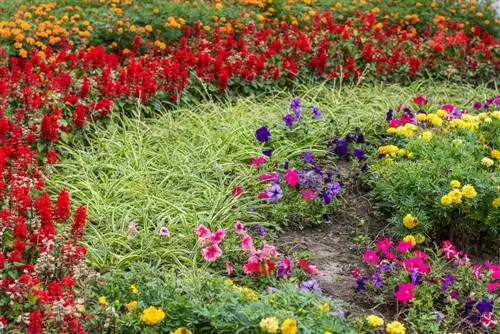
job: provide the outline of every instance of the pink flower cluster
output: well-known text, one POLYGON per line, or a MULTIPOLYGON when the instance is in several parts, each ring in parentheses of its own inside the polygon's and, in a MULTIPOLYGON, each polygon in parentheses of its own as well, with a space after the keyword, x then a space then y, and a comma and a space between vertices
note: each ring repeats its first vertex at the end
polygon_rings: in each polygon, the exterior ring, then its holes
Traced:
POLYGON ((215 232, 211 232, 207 227, 201 224, 195 229, 195 233, 198 237, 200 241, 203 248, 202 252, 204 257, 205 261, 209 262, 213 262, 222 256, 222 251, 219 245, 226 236, 226 229, 218 228, 215 232))

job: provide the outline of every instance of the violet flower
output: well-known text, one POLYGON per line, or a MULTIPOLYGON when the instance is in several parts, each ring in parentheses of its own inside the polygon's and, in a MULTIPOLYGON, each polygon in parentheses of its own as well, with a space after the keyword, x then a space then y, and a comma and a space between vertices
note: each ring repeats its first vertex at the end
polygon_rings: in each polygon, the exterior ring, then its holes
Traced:
POLYGON ((267 143, 270 139, 271 135, 267 127, 262 127, 258 129, 257 128, 255 135, 258 141, 265 143, 267 143))
POLYGON ((317 281, 313 279, 305 281, 304 281, 300 284, 299 288, 305 291, 310 291, 321 292, 321 290, 317 281))
POLYGON ((295 122, 296 120, 291 114, 287 114, 283 119, 284 122, 287 127, 288 127, 292 126, 295 122))
POLYGON ((274 182, 276 183, 271 184, 271 186, 265 190, 267 197, 269 201, 274 203, 279 201, 283 196, 283 192, 278 183, 274 182))
POLYGON ((311 108, 311 112, 316 119, 318 119, 321 115, 321 111, 319 107, 317 106, 312 106, 311 108))

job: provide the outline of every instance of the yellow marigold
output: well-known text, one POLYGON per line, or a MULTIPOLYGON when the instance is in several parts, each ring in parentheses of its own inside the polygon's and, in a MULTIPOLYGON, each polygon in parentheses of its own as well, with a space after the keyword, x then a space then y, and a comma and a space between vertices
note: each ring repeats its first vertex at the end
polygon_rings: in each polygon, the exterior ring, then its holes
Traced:
POLYGON ((448 193, 448 196, 450 196, 454 204, 460 204, 462 201, 462 192, 458 189, 454 189, 448 193))
POLYGON ((482 165, 488 168, 494 165, 494 161, 491 159, 487 157, 484 157, 481 161, 482 165))
POLYGON ((240 292, 246 297, 252 301, 257 301, 258 299, 258 295, 253 289, 245 287, 239 287, 240 292))
POLYGON ((416 120, 421 121, 425 121, 427 118, 427 114, 421 113, 419 114, 418 114, 415 116, 416 120))
POLYGON ((440 117, 444 117, 447 116, 447 112, 444 110, 441 109, 437 111, 436 114, 436 115, 440 117))
POLYGON ((493 149, 495 150, 492 150, 490 154, 492 158, 497 160, 500 159, 500 150, 499 150, 493 149))
POLYGON ((388 324, 387 325, 386 329, 386 333, 391 334, 405 334, 406 332, 404 325, 397 321, 393 321, 388 324))
POLYGON ((497 197, 497 198, 493 200, 492 205, 495 208, 499 208, 500 206, 500 197, 497 197))
POLYGON ((277 333, 278 329, 278 321, 276 317, 267 317, 269 318, 262 319, 259 324, 261 329, 266 333, 277 333))
POLYGON ((381 154, 388 154, 395 155, 398 151, 398 147, 394 145, 389 145, 385 146, 381 146, 378 148, 378 152, 381 154))
POLYGON ((433 125, 436 126, 441 126, 443 124, 443 120, 436 114, 430 114, 427 116, 427 120, 433 125))
POLYGON ((477 195, 477 193, 475 189, 472 185, 466 185, 462 187, 462 192, 464 197, 471 199, 475 198, 477 195))
POLYGON ((162 321, 165 317, 165 312, 153 306, 150 306, 144 310, 141 318, 144 323, 151 326, 155 325, 162 321))
POLYGON ((128 311, 131 311, 137 308, 138 306, 138 302, 136 301, 132 301, 130 302, 126 304, 125 303, 125 307, 126 307, 128 311))
POLYGON ((219 10, 223 9, 224 7, 222 3, 217 3, 215 6, 216 9, 219 10))
POLYGON ((406 235, 403 239, 403 241, 407 242, 411 242, 413 246, 415 246, 417 242, 416 241, 415 237, 412 235, 406 235))
POLYGON ((107 306, 107 304, 106 297, 102 296, 101 295, 98 299, 98 301, 99 305, 103 306, 107 306))
POLYGON ((130 287, 130 289, 133 294, 137 294, 139 293, 138 289, 135 284, 131 284, 130 287))
POLYGON ((450 182, 450 186, 454 188, 458 188, 462 185, 461 184, 458 180, 453 180, 450 182))
POLYGON ((431 141, 433 136, 432 132, 428 131, 424 131, 421 135, 422 139, 426 142, 430 142, 431 141))
POLYGON ((323 303, 319 305, 319 310, 323 312, 329 312, 330 310, 330 305, 327 303, 323 303))
POLYGON ((154 8, 153 10, 153 14, 158 14, 159 13, 159 9, 158 8, 154 8))
POLYGON ((370 315, 366 317, 367 322, 373 327, 379 327, 384 325, 384 321, 383 318, 380 317, 375 315, 370 315))
POLYGON ((415 239, 417 243, 418 244, 423 244, 421 243, 425 242, 425 236, 421 233, 419 233, 415 235, 415 239))
POLYGON ((407 214, 403 219, 403 223, 405 227, 406 227, 409 229, 413 229, 418 223, 418 219, 410 214, 407 214))
POLYGON ((178 328, 173 332, 171 333, 174 334, 192 334, 192 331, 185 327, 182 327, 178 328))
POLYGON ((284 320, 281 326, 281 332, 284 334, 296 334, 297 332, 297 324, 296 320, 291 319, 288 319, 284 320))
POLYGON ((150 25, 146 25, 144 28, 146 31, 151 32, 153 31, 153 27, 150 25))

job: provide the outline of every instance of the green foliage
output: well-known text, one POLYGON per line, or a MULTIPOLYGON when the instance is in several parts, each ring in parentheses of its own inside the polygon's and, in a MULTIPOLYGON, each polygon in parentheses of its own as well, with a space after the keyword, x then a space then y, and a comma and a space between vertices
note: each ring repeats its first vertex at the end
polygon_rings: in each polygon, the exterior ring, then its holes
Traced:
POLYGON ((454 121, 444 125, 442 129, 433 130, 435 134, 428 143, 418 135, 407 138, 388 138, 386 143, 395 144, 398 148, 406 150, 407 154, 403 157, 398 153, 395 158, 384 158, 374 164, 371 182, 376 199, 396 210, 394 222, 395 232, 399 235, 408 234, 408 229, 403 226, 403 217, 409 214, 417 217, 420 223, 414 231, 424 232, 439 239, 453 238, 460 246, 479 250, 479 244, 497 240, 500 233, 500 210, 492 205, 498 194, 498 161, 491 167, 483 166, 482 159, 490 157, 492 149, 499 147, 498 139, 500 135, 500 120, 492 116, 491 122, 479 121, 479 128, 473 131, 465 129, 463 125, 452 128, 454 121), (455 191, 460 198, 455 203, 445 204, 443 197, 448 195, 454 189, 449 183, 454 180, 459 181, 460 185, 455 191), (478 195, 468 199, 463 193, 465 184, 473 186, 478 195), (411 159, 407 158, 410 151, 411 159))
POLYGON ((261 333, 259 326, 261 319, 269 317, 277 317, 280 322, 288 318, 297 320, 300 333, 322 333, 326 330, 337 333, 358 333, 348 325, 348 321, 339 318, 329 311, 331 302, 326 298, 314 293, 300 291, 294 285, 286 283, 278 286, 275 292, 265 292, 260 294, 250 289, 240 287, 221 277, 215 278, 206 276, 201 279, 191 279, 187 277, 164 277, 151 267, 138 266, 129 271, 114 271, 104 275, 105 282, 96 286, 87 292, 88 307, 87 313, 96 315, 87 324, 87 330, 91 332, 110 333, 169 332, 183 326, 196 333, 261 333), (165 319, 154 326, 147 326, 141 319, 142 310, 152 305, 165 311, 165 319), (126 305, 132 301, 137 301, 137 308, 129 310, 126 305), (102 296, 106 298, 106 305, 99 304, 98 299, 102 296), (138 288, 138 294, 133 293, 132 284, 138 288))

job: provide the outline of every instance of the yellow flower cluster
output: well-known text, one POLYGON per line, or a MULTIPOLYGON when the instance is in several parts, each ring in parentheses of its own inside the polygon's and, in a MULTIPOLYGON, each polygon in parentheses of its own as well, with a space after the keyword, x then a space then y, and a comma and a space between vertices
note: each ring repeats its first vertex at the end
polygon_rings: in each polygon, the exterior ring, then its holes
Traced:
POLYGON ((388 145, 386 146, 380 146, 378 149, 378 153, 384 155, 390 155, 394 157, 395 157, 399 150, 397 146, 393 145, 388 145))
POLYGON ((153 306, 150 306, 144 310, 141 318, 144 323, 148 325, 153 326, 164 320, 165 316, 165 312, 153 306))
POLYGON ((405 227, 409 229, 413 229, 418 223, 418 218, 417 218, 410 214, 407 214, 403 219, 403 223, 405 227))
MULTIPOLYGON (((261 329, 266 333, 278 333, 279 323, 277 317, 269 317, 261 320, 259 324, 261 329)), ((285 319, 281 326, 281 334, 297 334, 297 324, 296 320, 290 319, 285 319)))
POLYGON ((370 315, 366 317, 367 322, 373 327, 380 327, 384 325, 384 321, 383 318, 380 317, 375 315, 370 315))
POLYGON ((406 333, 406 329, 404 326, 404 325, 397 321, 393 321, 386 325, 386 333, 389 334, 404 334, 406 333))
POLYGON ((442 205, 447 206, 453 204, 462 204, 462 196, 468 199, 472 199, 476 197, 477 193, 475 189, 472 185, 464 185, 461 190, 459 189, 460 185, 460 181, 455 180, 450 183, 450 185, 455 188, 453 189, 445 195, 441 197, 440 201, 442 205))
POLYGON ((253 289, 246 287, 242 287, 235 284, 231 279, 227 279, 225 282, 226 285, 230 287, 234 288, 241 292, 245 297, 252 301, 258 301, 259 297, 257 293, 253 289))
POLYGON ((174 331, 170 333, 172 334, 192 334, 192 331, 185 327, 181 327, 179 328, 178 328, 174 331))
POLYGON ((388 134, 392 134, 401 135, 406 137, 410 137, 414 136, 415 132, 418 128, 415 124, 407 123, 403 125, 395 128, 389 128, 387 131, 388 134))

